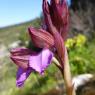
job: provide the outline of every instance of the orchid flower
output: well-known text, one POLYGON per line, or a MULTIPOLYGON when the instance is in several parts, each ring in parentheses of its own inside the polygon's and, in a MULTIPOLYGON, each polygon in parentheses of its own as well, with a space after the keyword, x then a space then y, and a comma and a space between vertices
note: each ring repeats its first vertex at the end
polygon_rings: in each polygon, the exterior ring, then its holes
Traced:
POLYGON ((30 29, 29 27, 29 33, 31 37, 31 38, 37 47, 42 48, 43 48, 42 51, 38 52, 31 51, 30 49, 26 48, 16 48, 11 50, 11 58, 12 60, 18 67, 17 75, 16 84, 18 87, 22 87, 24 83, 24 81, 28 78, 31 73, 31 72, 35 71, 41 74, 43 74, 45 70, 51 63, 53 57, 53 53, 49 50, 52 46, 53 48, 54 43, 54 39, 53 39, 52 35, 51 35, 47 32, 46 31, 41 29, 37 30, 37 29, 31 27, 30 29))
POLYGON ((47 18, 46 25, 49 26, 47 30, 43 29, 36 29, 32 27, 28 28, 29 34, 31 38, 32 41, 36 47, 41 48, 42 48, 42 51, 38 52, 31 51, 30 49, 26 48, 20 48, 12 49, 11 52, 11 58, 14 63, 18 66, 17 78, 16 83, 18 87, 24 86, 23 85, 25 80, 27 79, 31 72, 35 71, 41 73, 39 74, 43 74, 45 70, 50 64, 52 60, 54 54, 56 54, 56 50, 55 52, 54 49, 58 50, 58 56, 60 61, 61 61, 61 65, 57 65, 60 67, 58 68, 63 68, 64 64, 63 63, 64 58, 64 54, 65 48, 64 47, 63 40, 59 33, 60 32, 58 29, 64 26, 61 25, 64 25, 64 21, 63 21, 65 17, 67 19, 67 8, 66 3, 62 3, 62 7, 61 8, 61 3, 58 4, 58 6, 56 6, 57 3, 53 0, 51 1, 51 5, 55 7, 50 7, 54 12, 54 14, 49 16, 51 16, 52 19, 55 13, 54 9, 55 10, 57 11, 57 15, 59 19, 55 21, 53 21, 57 18, 55 16, 54 19, 52 21, 55 26, 51 25, 50 20, 50 19, 48 20, 47 14, 45 12, 47 11, 46 8, 47 1, 45 0, 43 1, 43 5, 44 15, 46 15, 46 17, 45 21, 47 18), (62 11, 63 5, 66 7, 66 11, 62 11), (66 15, 64 17, 60 15, 63 13, 62 12, 65 12, 66 15), (57 28, 57 23, 62 23, 58 26, 57 28), (61 10, 61 12, 59 12, 60 8, 61 10), (59 32, 57 32, 58 30, 59 32), (62 50, 62 54, 61 52, 62 50), (61 58, 62 60, 60 60, 61 58))

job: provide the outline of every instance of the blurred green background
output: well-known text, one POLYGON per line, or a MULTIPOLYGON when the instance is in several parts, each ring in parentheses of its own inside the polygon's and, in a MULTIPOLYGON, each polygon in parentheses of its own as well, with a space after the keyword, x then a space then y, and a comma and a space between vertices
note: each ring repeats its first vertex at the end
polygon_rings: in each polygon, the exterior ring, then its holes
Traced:
MULTIPOLYGON (((27 32, 27 28, 30 26, 33 26, 38 28, 41 26, 42 16, 39 17, 31 21, 19 24, 20 25, 15 25, 3 28, 0 29, 0 95, 62 95, 58 92, 62 92, 59 88, 63 87, 65 85, 61 84, 63 83, 62 77, 60 73, 54 64, 53 64, 45 71, 45 75, 43 76, 39 75, 36 73, 32 73, 31 75, 25 83, 25 85, 23 88, 19 89, 16 87, 15 83, 16 77, 15 79, 17 69, 16 65, 13 64, 9 57, 9 50, 12 48, 22 46, 26 46, 26 48, 29 44, 29 41, 30 39, 27 32)), ((69 32, 67 41, 65 42, 66 46, 68 49, 69 58, 71 69, 72 75, 75 76, 81 74, 88 73, 95 74, 95 10, 94 5, 95 7, 95 1, 91 0, 87 0, 83 2, 83 0, 71 0, 73 1, 72 5, 70 9, 70 32, 69 32)))

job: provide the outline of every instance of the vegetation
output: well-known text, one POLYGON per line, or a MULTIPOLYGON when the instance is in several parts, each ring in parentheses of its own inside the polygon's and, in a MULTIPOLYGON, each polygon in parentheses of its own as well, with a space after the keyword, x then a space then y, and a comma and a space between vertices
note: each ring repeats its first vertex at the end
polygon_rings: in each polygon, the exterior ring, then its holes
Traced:
POLYGON ((21 41, 25 40, 24 41, 28 38, 27 35, 28 37, 27 32, 27 28, 31 26, 34 26, 39 27, 41 24, 41 19, 39 18, 37 18, 33 20, 25 23, 15 25, 3 28, 0 29, 0 43, 2 43, 6 45, 10 44, 11 43, 20 39, 21 41))

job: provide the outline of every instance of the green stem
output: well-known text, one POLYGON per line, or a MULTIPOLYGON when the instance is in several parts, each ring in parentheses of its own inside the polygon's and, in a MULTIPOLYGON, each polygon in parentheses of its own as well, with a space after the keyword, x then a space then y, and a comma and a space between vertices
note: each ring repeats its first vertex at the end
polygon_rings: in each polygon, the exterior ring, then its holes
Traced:
POLYGON ((66 87, 67 93, 67 95, 76 95, 75 90, 72 83, 71 73, 70 68, 68 57, 67 50, 65 50, 64 62, 63 60, 64 64, 64 69, 62 73, 62 75, 64 79, 66 87))

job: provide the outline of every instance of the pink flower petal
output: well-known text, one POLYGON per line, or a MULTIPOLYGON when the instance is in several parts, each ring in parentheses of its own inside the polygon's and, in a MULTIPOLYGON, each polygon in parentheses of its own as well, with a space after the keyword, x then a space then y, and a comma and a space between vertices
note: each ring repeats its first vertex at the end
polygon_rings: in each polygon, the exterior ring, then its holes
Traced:
POLYGON ((34 56, 30 56, 29 61, 29 67, 30 67, 41 74, 43 73, 46 68, 50 65, 53 55, 53 53, 48 49, 44 49, 45 50, 41 50, 43 51, 38 54, 39 55, 34 56))

